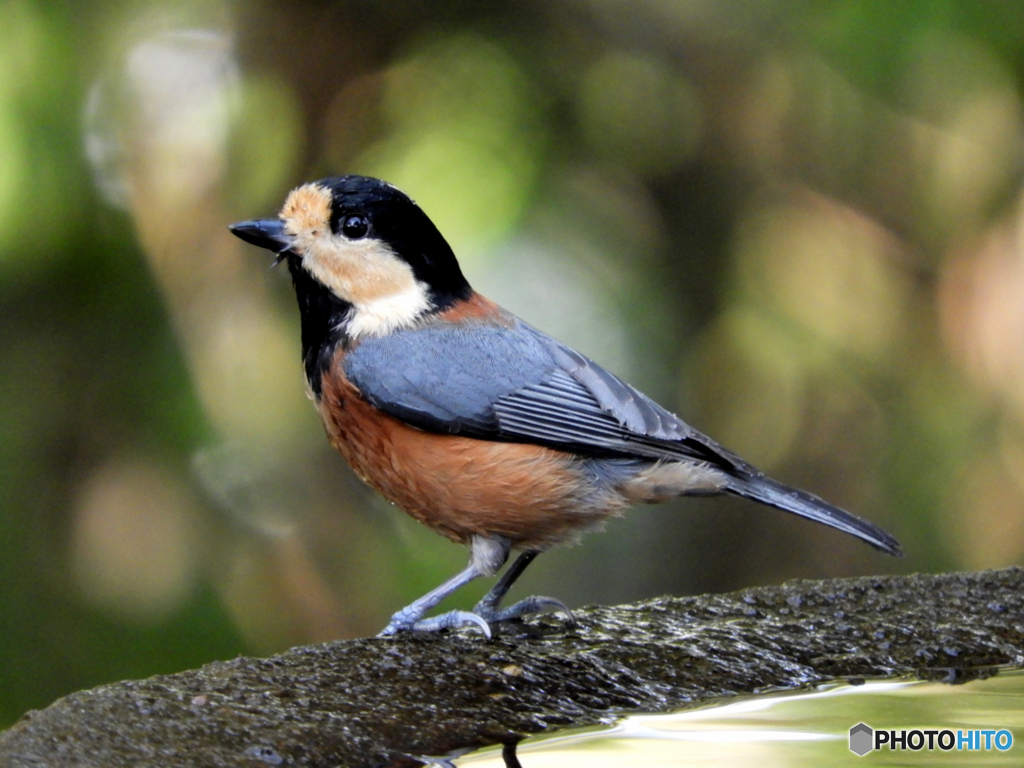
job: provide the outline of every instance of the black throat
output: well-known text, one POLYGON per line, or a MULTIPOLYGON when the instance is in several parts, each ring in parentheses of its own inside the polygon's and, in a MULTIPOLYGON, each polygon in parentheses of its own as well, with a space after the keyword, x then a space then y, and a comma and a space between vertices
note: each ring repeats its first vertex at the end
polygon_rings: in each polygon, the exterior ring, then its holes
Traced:
POLYGON ((300 313, 302 353, 306 378, 317 400, 322 396, 322 376, 329 369, 335 350, 339 343, 345 345, 348 339, 344 329, 347 314, 352 310, 352 305, 340 299, 302 268, 300 257, 290 253, 287 259, 295 290, 300 313))
MULTIPOLYGON (((347 323, 354 308, 352 304, 341 299, 303 268, 301 257, 289 251, 287 258, 288 267, 293 281, 300 313, 302 353, 306 378, 315 397, 319 400, 322 395, 322 376, 329 369, 339 344, 346 350, 352 340, 347 332, 347 323)), ((428 298, 430 303, 427 315, 443 311, 459 301, 468 298, 473 291, 455 266, 455 273, 449 275, 450 280, 441 287, 434 287, 429 290, 428 298)))

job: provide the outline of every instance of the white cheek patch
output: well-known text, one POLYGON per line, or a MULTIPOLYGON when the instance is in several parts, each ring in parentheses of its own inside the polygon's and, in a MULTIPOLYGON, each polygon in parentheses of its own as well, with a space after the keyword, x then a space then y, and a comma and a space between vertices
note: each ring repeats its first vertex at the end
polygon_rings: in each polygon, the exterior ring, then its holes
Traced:
POLYGON ((406 291, 386 296, 364 303, 353 303, 354 309, 347 325, 348 334, 355 339, 361 336, 382 336, 395 330, 411 326, 431 308, 425 287, 417 283, 406 291))
POLYGON ((411 267, 382 242, 373 239, 351 240, 334 235, 300 237, 304 267, 318 280, 343 300, 353 305, 347 329, 350 336, 381 335, 413 324, 431 307, 426 287, 416 280, 411 267))

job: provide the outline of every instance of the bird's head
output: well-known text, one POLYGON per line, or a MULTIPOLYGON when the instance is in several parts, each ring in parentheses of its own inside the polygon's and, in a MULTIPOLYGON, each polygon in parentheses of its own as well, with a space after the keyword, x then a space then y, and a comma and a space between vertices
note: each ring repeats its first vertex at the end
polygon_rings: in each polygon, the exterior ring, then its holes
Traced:
POLYGON ((449 245, 422 209, 405 194, 382 180, 349 174, 304 184, 289 193, 277 219, 240 222, 229 229, 242 240, 278 253, 278 261, 287 259, 302 304, 311 280, 315 290, 324 289, 347 310, 345 322, 348 336, 381 335, 413 324, 428 313, 435 312, 469 296, 470 288, 449 245))

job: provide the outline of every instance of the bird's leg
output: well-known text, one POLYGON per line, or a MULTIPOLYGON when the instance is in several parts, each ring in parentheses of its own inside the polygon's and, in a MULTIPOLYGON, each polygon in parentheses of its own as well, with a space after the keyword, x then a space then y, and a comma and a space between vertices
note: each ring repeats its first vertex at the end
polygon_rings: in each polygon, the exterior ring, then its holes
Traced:
POLYGON ((495 622, 518 618, 524 615, 552 610, 564 612, 571 623, 575 623, 575 619, 570 609, 561 601, 551 597, 539 596, 528 597, 504 609, 500 609, 500 604, 515 582, 540 552, 528 550, 521 553, 493 587, 475 606, 474 613, 490 622, 495 622))
POLYGON ((487 619, 474 613, 456 610, 433 617, 424 619, 423 615, 461 587, 478 577, 494 575, 507 560, 510 549, 509 541, 502 537, 490 537, 474 536, 471 542, 471 552, 469 564, 464 570, 393 615, 390 622, 379 636, 391 635, 402 630, 434 631, 475 625, 490 639, 491 634, 487 619))
POLYGON ((523 551, 513 562, 494 586, 475 606, 474 611, 483 616, 491 616, 497 613, 501 602, 514 584, 537 555, 538 551, 523 551))

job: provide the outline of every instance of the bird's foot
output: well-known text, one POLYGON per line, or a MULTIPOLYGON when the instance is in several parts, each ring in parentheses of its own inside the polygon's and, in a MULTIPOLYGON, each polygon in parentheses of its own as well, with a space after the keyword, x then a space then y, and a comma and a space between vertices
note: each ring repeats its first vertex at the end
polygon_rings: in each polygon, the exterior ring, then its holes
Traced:
POLYGON ((569 624, 576 624, 575 618, 570 608, 561 601, 555 598, 543 596, 532 596, 519 601, 505 608, 501 608, 488 601, 486 597, 477 604, 472 613, 491 623, 499 622, 523 617, 527 615, 553 611, 564 613, 569 624))
POLYGON ((433 632, 448 629, 475 627, 481 631, 489 640, 493 636, 487 619, 473 612, 455 610, 428 618, 416 618, 401 610, 393 616, 389 624, 379 633, 378 637, 390 636, 402 631, 422 631, 433 632))

